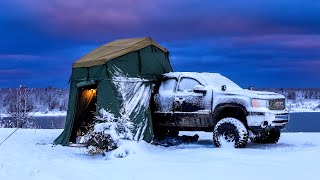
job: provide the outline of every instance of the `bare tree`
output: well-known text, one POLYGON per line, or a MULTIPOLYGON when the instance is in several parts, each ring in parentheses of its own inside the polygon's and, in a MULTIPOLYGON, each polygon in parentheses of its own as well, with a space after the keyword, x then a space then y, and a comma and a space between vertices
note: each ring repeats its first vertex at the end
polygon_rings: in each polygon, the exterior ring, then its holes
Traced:
POLYGON ((29 99, 29 89, 21 85, 17 88, 12 90, 11 96, 8 99, 9 106, 9 110, 8 111, 11 117, 11 120, 7 123, 6 127, 26 127, 28 128, 32 126, 31 122, 30 121, 31 118, 29 113, 31 112, 33 108, 32 107, 31 102, 29 99))
POLYGON ((45 100, 46 100, 45 104, 47 104, 47 111, 51 111, 55 109, 59 109, 58 94, 56 94, 60 92, 61 91, 50 86, 46 88, 45 89, 45 100))

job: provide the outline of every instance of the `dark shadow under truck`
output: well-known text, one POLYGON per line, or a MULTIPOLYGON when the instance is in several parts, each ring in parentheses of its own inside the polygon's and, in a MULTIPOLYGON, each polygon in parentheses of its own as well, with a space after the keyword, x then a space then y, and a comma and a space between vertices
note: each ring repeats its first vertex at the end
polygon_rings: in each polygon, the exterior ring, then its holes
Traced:
POLYGON ((284 96, 276 93, 250 90, 240 88, 239 86, 227 78, 216 73, 173 72, 165 74, 159 79, 154 88, 151 105, 152 109, 153 123, 155 138, 160 140, 168 136, 177 136, 180 131, 200 131, 213 132, 213 141, 215 146, 220 147, 223 140, 233 143, 235 148, 244 148, 249 140, 258 143, 277 143, 280 137, 280 129, 284 128, 288 122, 289 118, 288 112, 284 105, 286 101, 284 96))

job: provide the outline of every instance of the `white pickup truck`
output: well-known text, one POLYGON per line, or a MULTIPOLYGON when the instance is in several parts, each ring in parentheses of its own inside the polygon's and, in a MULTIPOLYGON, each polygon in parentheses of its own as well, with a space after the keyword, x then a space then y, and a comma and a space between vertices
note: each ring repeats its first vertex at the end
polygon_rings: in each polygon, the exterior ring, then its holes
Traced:
POLYGON ((289 119, 289 115, 285 105, 286 100, 284 96, 273 92, 253 91, 251 88, 247 89, 243 89, 227 78, 217 73, 174 72, 165 74, 159 79, 154 88, 151 104, 155 137, 159 139, 163 138, 168 135, 174 136, 178 135, 179 131, 202 131, 213 132, 213 141, 215 146, 220 147, 222 140, 234 143, 234 147, 238 148, 242 148, 246 147, 248 140, 258 143, 277 143, 280 137, 280 129, 284 128, 289 119))

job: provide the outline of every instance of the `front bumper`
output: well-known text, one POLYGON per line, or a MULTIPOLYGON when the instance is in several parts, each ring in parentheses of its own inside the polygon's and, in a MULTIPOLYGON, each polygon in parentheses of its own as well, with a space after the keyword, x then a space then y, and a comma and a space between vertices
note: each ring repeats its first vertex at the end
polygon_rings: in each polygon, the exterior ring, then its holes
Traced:
POLYGON ((287 110, 277 111, 272 111, 268 110, 270 111, 259 112, 255 111, 249 112, 249 114, 247 117, 247 122, 249 127, 253 129, 259 129, 274 128, 281 129, 285 127, 288 123, 290 118, 290 116, 287 110))

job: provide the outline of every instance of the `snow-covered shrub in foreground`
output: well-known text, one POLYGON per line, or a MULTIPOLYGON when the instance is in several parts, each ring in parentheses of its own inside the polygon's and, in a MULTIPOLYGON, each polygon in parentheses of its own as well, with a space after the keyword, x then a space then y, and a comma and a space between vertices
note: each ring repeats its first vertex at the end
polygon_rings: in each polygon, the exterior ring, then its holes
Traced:
MULTIPOLYGON (((122 144, 120 140, 132 140, 133 138, 130 128, 132 127, 132 123, 129 120, 127 116, 122 116, 117 118, 112 114, 101 108, 98 115, 94 117, 94 122, 91 128, 87 134, 81 138, 80 143, 85 143, 89 145, 87 152, 92 155, 97 154, 110 155, 110 153, 106 153, 118 148, 122 144)), ((126 157, 123 155, 128 153, 120 153, 117 157, 126 157)))

